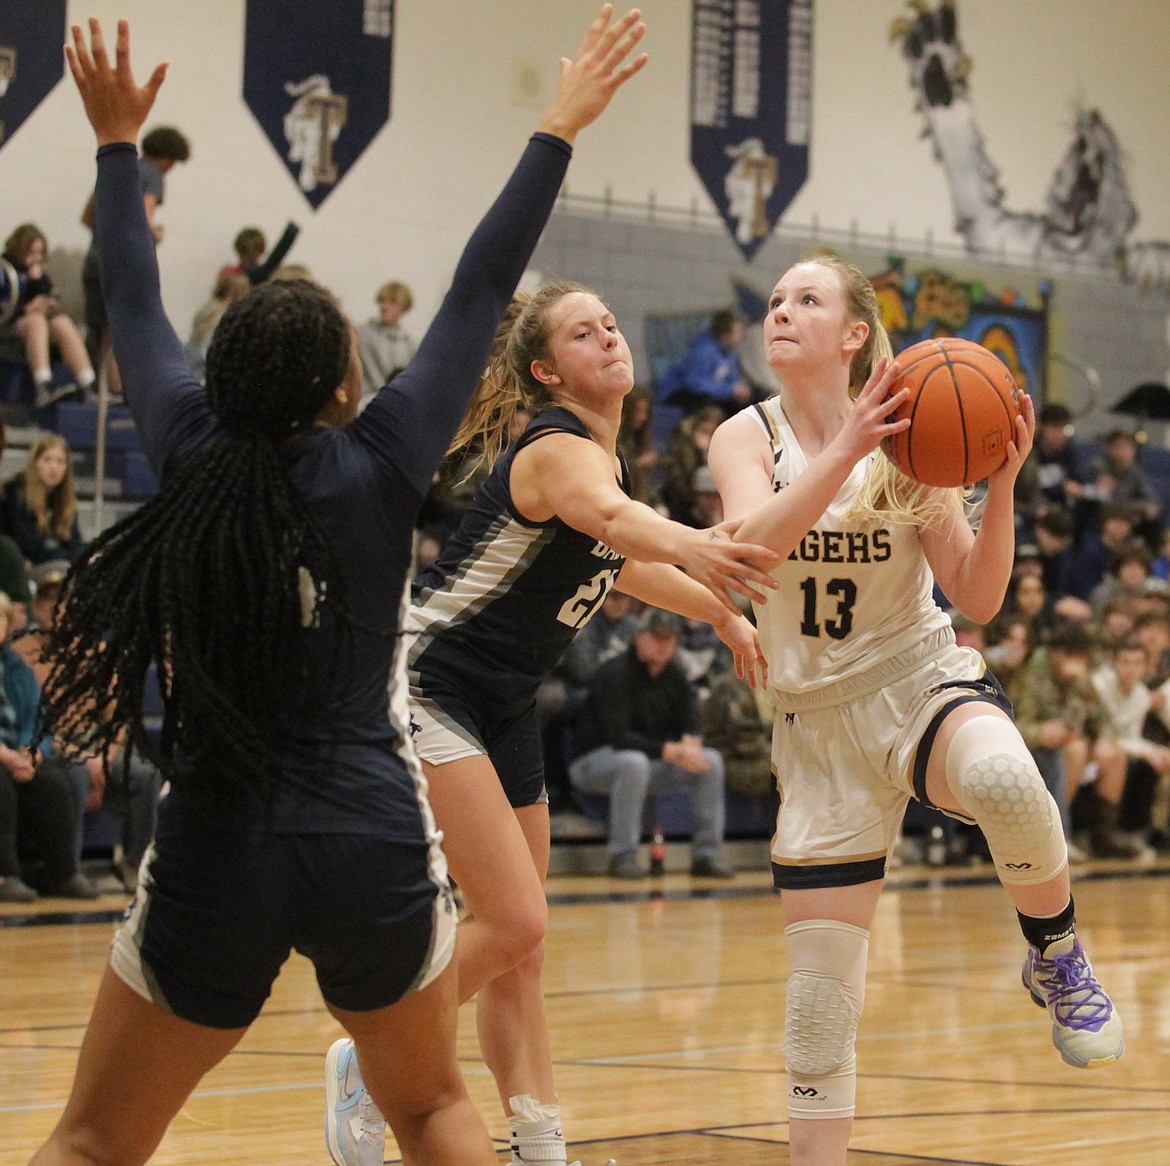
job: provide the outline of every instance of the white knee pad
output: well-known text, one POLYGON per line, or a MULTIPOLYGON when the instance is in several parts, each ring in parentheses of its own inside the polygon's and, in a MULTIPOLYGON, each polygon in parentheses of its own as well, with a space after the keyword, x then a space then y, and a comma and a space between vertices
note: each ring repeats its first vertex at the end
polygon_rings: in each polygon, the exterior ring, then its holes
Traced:
POLYGON ((827 1119, 853 1116, 856 1090, 855 1037, 863 1005, 869 932, 862 928, 831 919, 801 921, 787 927, 785 933, 792 972, 787 984, 784 1044, 788 1079, 788 1109, 791 1116, 804 1119, 827 1119))
POLYGON ((954 734, 946 755, 946 780, 960 806, 977 822, 985 836, 1001 883, 1027 885, 1045 882, 1060 872, 1067 863, 1067 848, 1058 808, 1017 730, 1008 720, 992 716, 977 716, 961 725, 954 734))

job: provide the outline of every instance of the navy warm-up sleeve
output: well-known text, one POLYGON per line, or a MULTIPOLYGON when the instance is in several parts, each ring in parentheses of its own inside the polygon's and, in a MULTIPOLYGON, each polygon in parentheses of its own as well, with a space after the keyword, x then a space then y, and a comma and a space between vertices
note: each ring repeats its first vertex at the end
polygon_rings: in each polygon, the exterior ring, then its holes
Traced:
POLYGON ((204 389, 192 373, 180 341, 165 314, 162 304, 155 245, 145 214, 136 147, 130 143, 117 143, 99 147, 95 206, 94 235, 99 250, 101 277, 115 358, 122 376, 125 395, 153 469, 160 477, 175 465, 175 457, 188 455, 216 426, 204 389))
POLYGON ((551 213, 572 153, 568 144, 553 135, 534 134, 508 183, 470 238, 456 269, 451 287, 408 368, 381 390, 355 423, 362 438, 410 480, 420 495, 425 494, 469 404, 473 392, 485 368, 495 332, 551 213))

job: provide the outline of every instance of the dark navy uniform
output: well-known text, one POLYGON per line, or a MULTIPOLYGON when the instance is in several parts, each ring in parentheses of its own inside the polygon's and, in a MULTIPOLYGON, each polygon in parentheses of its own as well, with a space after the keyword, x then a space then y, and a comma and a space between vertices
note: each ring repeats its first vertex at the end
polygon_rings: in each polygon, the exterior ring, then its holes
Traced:
MULTIPOLYGON (((552 670, 579 629, 592 617, 613 585, 626 559, 604 544, 555 518, 539 524, 524 517, 515 506, 509 484, 513 459, 521 449, 553 431, 593 440, 583 422, 567 409, 552 406, 534 417, 481 485, 458 530, 445 545, 437 561, 415 580, 408 629, 415 635, 409 654, 412 730, 420 757, 435 765, 474 755, 489 755, 513 807, 547 801, 535 704, 536 689, 552 670)), ((621 461, 621 489, 630 493, 628 467, 621 461)))
MULTIPOLYGON (((409 577, 414 520, 485 365, 495 332, 551 210, 572 151, 559 138, 536 134, 507 185, 467 245, 442 306, 409 368, 384 388, 353 423, 341 429, 314 429, 282 451, 291 479, 328 536, 346 573, 353 623, 353 666, 315 671, 320 679, 309 703, 318 715, 293 721, 272 745, 281 760, 281 779, 272 803, 248 803, 236 822, 212 822, 177 791, 163 799, 156 838, 136 901, 116 940, 113 967, 141 995, 195 1023, 238 1028, 253 1020, 291 946, 313 958, 325 998, 346 1010, 386 1006, 440 973, 453 947, 454 916, 443 858, 419 766, 408 741, 404 642, 398 631, 409 577)), ((121 143, 99 149, 96 227, 115 349, 130 406, 153 467, 163 480, 218 430, 218 421, 162 308, 154 245, 145 220, 133 146, 121 143)), ((316 639, 315 660, 332 660, 336 631, 332 612, 326 607, 316 639)))

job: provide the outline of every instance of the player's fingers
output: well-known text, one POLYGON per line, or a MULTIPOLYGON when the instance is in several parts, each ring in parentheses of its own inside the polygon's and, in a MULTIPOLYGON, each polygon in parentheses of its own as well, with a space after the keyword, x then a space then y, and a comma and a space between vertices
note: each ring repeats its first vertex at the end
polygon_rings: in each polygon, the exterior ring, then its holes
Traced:
POLYGON ((82 76, 86 78, 93 68, 93 61, 81 27, 73 24, 72 29, 73 44, 71 51, 77 62, 82 76))
POLYGON ((109 59, 100 22, 95 18, 90 18, 89 22, 93 61, 98 70, 104 70, 109 68, 109 59))

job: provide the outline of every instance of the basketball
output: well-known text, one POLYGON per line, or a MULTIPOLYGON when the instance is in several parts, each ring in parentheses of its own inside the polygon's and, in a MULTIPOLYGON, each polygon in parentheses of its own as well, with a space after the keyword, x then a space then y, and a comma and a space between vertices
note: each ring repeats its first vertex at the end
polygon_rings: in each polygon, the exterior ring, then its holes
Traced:
POLYGON ((969 485, 983 480, 1004 464, 1008 443, 1015 439, 1020 393, 1008 368, 995 354, 975 342, 951 336, 922 341, 900 352, 896 359, 902 373, 890 393, 909 387, 910 397, 889 419, 911 419, 909 428, 884 440, 884 452, 904 474, 926 485, 945 487, 969 485))

